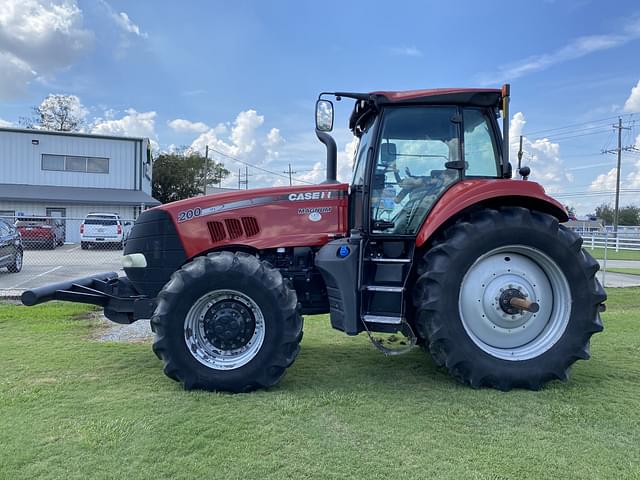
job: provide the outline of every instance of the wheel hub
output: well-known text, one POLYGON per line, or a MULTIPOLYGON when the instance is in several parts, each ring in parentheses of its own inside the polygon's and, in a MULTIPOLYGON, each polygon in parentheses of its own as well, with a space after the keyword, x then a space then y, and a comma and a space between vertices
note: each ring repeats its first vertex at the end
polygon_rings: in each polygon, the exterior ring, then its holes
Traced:
POLYGON ((568 283, 558 266, 542 252, 522 245, 499 248, 481 257, 470 267, 461 284, 459 300, 460 318, 471 339, 484 351, 500 358, 512 360, 522 360, 539 354, 553 345, 566 326, 570 311, 570 295, 568 283), (512 304, 513 299, 525 299, 530 305, 535 304, 535 309, 525 310, 512 304))
POLYGON ((217 348, 224 350, 231 350, 240 348, 246 345, 252 335, 255 328, 255 320, 250 310, 240 303, 233 300, 226 300, 211 306, 205 315, 204 320, 205 337, 217 348))
POLYGON ((197 300, 190 309, 185 318, 184 325, 184 337, 189 351, 196 360, 209 368, 217 370, 229 370, 238 368, 248 363, 257 355, 261 348, 265 337, 265 322, 263 314, 256 302, 245 294, 234 290, 215 290, 204 295, 197 300))

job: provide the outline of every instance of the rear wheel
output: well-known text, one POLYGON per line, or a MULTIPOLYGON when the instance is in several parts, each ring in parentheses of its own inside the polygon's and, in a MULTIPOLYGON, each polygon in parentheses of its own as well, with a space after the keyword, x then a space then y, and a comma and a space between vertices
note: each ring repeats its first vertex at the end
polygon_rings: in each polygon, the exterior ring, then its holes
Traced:
POLYGON ((582 240, 579 236, 560 225, 554 217, 540 212, 514 207, 506 207, 499 210, 486 209, 477 212, 449 227, 425 255, 419 267, 419 275, 414 292, 414 303, 417 312, 416 326, 437 365, 446 367, 455 378, 474 387, 488 386, 504 390, 518 387, 537 389, 551 379, 566 379, 570 367, 576 360, 589 358, 589 340, 592 334, 603 330, 598 309, 607 296, 595 277, 599 264, 581 249, 582 240), (536 304, 529 311, 516 307, 510 302, 515 298, 536 304))
POLYGON ((299 314, 296 293, 285 282, 280 273, 255 257, 244 253, 216 252, 204 257, 198 257, 177 271, 158 296, 158 305, 151 322, 156 337, 153 348, 156 355, 164 361, 164 371, 169 377, 182 383, 185 389, 222 390, 236 392, 243 392, 275 385, 296 358, 302 336, 302 319, 299 314))

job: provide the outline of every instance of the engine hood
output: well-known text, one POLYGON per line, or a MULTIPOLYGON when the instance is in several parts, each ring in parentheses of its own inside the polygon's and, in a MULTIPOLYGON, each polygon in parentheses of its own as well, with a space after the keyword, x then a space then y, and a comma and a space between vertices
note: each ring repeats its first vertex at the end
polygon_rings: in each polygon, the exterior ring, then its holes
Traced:
POLYGON ((188 258, 213 250, 233 246, 243 246, 258 249, 299 246, 321 246, 330 240, 347 232, 347 184, 324 184, 318 185, 241 190, 191 198, 156 207, 167 212, 174 223, 188 258))

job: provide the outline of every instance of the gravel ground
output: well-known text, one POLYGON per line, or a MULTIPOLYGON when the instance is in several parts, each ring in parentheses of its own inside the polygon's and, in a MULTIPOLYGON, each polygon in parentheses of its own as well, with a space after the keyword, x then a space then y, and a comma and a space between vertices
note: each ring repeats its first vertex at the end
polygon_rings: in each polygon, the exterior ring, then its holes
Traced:
POLYGON ((150 341, 153 337, 149 320, 140 320, 128 325, 123 325, 112 322, 107 319, 102 314, 98 314, 97 317, 100 323, 100 328, 95 338, 100 341, 109 341, 135 343, 150 341))

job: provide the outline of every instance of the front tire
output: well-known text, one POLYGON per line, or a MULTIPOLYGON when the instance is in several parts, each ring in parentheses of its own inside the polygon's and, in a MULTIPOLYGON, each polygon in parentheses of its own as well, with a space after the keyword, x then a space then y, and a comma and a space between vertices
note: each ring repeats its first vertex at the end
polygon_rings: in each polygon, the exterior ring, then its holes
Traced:
POLYGON ((595 276, 599 264, 581 248, 582 238, 559 224, 556 218, 544 213, 516 207, 505 207, 498 210, 484 209, 471 214, 446 229, 421 260, 413 298, 416 311, 416 327, 437 365, 446 367, 454 378, 473 387, 492 387, 502 390, 517 388, 539 389, 551 379, 567 379, 570 367, 577 359, 589 359, 589 338, 603 329, 599 314, 601 305, 607 297, 595 276), (506 304, 515 295, 540 303, 538 312, 515 311, 506 304))
POLYGON ((158 305, 150 323, 156 335, 153 350, 164 363, 164 371, 167 376, 182 383, 186 390, 196 389, 237 392, 245 392, 275 385, 296 358, 302 336, 302 319, 299 313, 296 292, 286 284, 279 271, 245 253, 216 252, 203 257, 196 258, 175 272, 158 296, 158 305))
POLYGON ((23 251, 20 249, 16 249, 16 251, 14 257, 13 263, 11 264, 7 267, 9 272, 12 273, 17 273, 21 271, 22 270, 23 262, 23 251))

